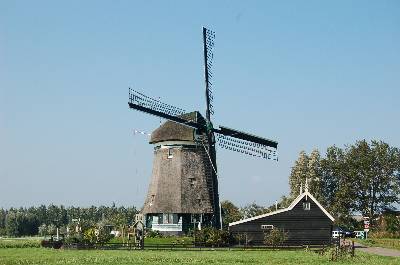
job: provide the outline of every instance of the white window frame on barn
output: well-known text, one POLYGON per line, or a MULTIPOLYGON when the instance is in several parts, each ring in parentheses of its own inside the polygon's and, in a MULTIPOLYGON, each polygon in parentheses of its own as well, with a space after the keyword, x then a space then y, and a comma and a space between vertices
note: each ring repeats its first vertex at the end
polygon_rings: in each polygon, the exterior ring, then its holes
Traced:
POLYGON ((310 202, 303 202, 303 209, 306 210, 310 210, 310 202))
POLYGON ((274 229, 274 225, 261 225, 261 229, 264 230, 270 230, 274 229))

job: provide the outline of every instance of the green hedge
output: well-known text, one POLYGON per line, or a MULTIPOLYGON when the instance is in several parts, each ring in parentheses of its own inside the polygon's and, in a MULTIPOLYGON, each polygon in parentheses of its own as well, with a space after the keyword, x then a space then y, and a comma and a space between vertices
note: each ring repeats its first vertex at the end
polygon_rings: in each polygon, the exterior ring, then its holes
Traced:
POLYGON ((41 247, 40 242, 41 241, 35 240, 16 239, 0 239, 0 248, 37 248, 41 247))

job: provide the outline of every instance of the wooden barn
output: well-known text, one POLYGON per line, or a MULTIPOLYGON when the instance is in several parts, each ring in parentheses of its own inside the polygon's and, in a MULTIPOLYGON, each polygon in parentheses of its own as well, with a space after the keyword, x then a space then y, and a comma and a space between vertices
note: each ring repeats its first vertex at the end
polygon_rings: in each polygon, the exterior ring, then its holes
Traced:
POLYGON ((229 230, 235 235, 241 236, 245 240, 247 244, 254 245, 264 245, 264 235, 272 229, 279 229, 285 231, 287 235, 287 240, 283 243, 288 246, 313 245, 326 245, 330 243, 333 223, 334 219, 313 196, 309 192, 307 188, 305 192, 300 194, 291 204, 288 208, 242 220, 235 222, 229 224, 229 230))

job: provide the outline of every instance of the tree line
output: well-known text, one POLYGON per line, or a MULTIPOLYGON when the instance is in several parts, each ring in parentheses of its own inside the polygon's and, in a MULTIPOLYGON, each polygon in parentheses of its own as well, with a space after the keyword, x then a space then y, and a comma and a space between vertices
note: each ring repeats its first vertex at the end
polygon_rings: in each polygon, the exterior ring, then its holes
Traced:
POLYGON ((40 231, 45 234, 46 232, 53 233, 55 228, 64 228, 71 224, 73 219, 79 219, 83 221, 89 221, 92 223, 106 222, 111 225, 117 226, 129 224, 133 224, 135 216, 138 212, 135 207, 116 207, 115 204, 111 206, 72 207, 66 207, 62 205, 58 206, 52 204, 48 206, 42 205, 37 207, 21 208, 0 209, 0 236, 11 236, 15 237, 20 236, 27 236, 38 235, 40 231), (43 232, 43 228, 49 229, 43 232))
POLYGON ((277 208, 281 209, 287 207, 299 196, 301 187, 304 190, 307 179, 309 191, 335 218, 338 225, 353 226, 354 222, 351 216, 355 214, 361 214, 373 220, 385 210, 392 209, 395 204, 400 202, 400 149, 389 145, 382 141, 371 141, 361 140, 352 145, 348 145, 343 148, 335 146, 328 147, 324 156, 315 148, 309 155, 305 151, 301 151, 291 170, 289 177, 289 183, 290 191, 288 195, 283 196, 277 205, 266 207, 253 203, 241 208, 228 201, 222 202, 223 218, 225 227, 231 222, 273 211, 277 208))
POLYGON ((336 218, 338 223, 345 223, 351 219, 351 215, 357 213, 368 217, 372 220, 386 209, 393 208, 393 205, 400 202, 400 149, 389 145, 382 141, 371 141, 361 140, 352 145, 348 145, 343 148, 335 146, 328 147, 326 151, 325 156, 321 156, 318 150, 313 150, 308 156, 303 150, 300 154, 291 171, 289 179, 290 190, 290 194, 282 199, 282 204, 286 204, 298 196, 300 186, 305 184, 307 178, 309 185, 309 190, 314 197, 336 218))
MULTIPOLYGON (((312 195, 335 217, 337 224, 351 224, 351 214, 358 213, 367 216, 372 220, 386 209, 392 208, 395 203, 400 203, 400 149, 381 141, 369 141, 361 140, 352 145, 348 145, 343 148, 335 146, 328 147, 323 157, 318 150, 313 150, 309 155, 302 150, 292 168, 289 178, 290 193, 282 198, 278 204, 266 207, 252 203, 242 207, 238 207, 228 200, 221 202, 224 228, 228 228, 228 223, 273 211, 278 207, 279 209, 287 207, 300 193, 300 187, 305 185, 307 179, 309 190, 312 195)), ((116 207, 114 203, 112 206, 92 206, 87 208, 58 206, 54 205, 25 208, 0 209, 0 235, 15 236, 37 235, 41 230, 54 230, 54 227, 66 227, 74 219, 80 219, 94 223, 105 222, 116 227, 133 223, 135 216, 138 212, 135 207, 116 207)))

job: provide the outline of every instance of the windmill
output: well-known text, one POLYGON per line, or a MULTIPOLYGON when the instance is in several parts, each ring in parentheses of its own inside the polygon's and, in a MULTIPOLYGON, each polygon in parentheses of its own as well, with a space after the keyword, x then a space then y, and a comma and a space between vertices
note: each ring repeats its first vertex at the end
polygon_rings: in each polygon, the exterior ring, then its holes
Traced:
POLYGON ((178 231, 184 231, 188 224, 198 223, 212 226, 218 228, 222 226, 218 187, 218 175, 216 159, 216 143, 222 148, 255 157, 277 161, 277 142, 237 130, 222 126, 215 128, 212 122, 212 117, 214 113, 212 83, 213 52, 215 33, 203 27, 204 67, 206 107, 205 119, 198 111, 188 113, 182 109, 162 102, 129 88, 129 108, 157 116, 168 120, 152 133, 150 143, 155 144, 155 157, 153 165, 153 173, 143 212, 147 214, 146 225, 154 230, 165 231, 174 231, 173 224, 178 231), (177 159, 165 160, 173 157, 172 151, 176 148, 177 159))

